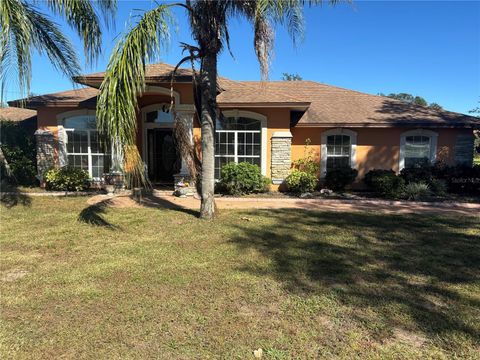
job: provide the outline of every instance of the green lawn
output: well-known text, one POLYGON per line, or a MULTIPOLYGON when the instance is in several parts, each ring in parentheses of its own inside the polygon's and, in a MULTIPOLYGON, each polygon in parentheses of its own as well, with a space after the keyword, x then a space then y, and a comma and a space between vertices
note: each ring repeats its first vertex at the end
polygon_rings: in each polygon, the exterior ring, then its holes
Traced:
POLYGON ((366 358, 388 359, 435 358, 477 358, 480 345, 480 218, 466 218, 315 212, 294 210, 223 212, 216 222, 201 221, 189 212, 151 208, 133 209, 108 209, 86 206, 86 198, 36 198, 32 200, 27 197, 11 208, 1 207, 0 256, 1 325, 0 330, 0 358, 5 359, 88 359, 250 359, 254 349, 262 347, 265 359, 366 358))

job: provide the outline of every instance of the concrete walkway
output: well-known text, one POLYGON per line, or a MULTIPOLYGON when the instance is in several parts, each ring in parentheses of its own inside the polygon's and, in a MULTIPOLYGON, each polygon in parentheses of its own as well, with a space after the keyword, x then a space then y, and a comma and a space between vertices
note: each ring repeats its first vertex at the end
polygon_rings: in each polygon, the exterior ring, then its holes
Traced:
MULTIPOLYGON (((424 202, 398 201, 357 199, 353 200, 333 199, 307 199, 285 198, 241 198, 221 197, 216 199, 216 203, 219 209, 281 209, 288 208, 327 211, 339 211, 343 212, 356 211, 368 211, 392 214, 417 213, 426 213, 452 215, 480 216, 480 204, 474 203, 462 203, 444 202, 440 203, 424 202)), ((98 195, 89 199, 88 203, 92 205, 104 202, 113 207, 138 207, 143 206, 152 207, 176 208, 198 210, 200 206, 200 200, 191 197, 183 198, 174 197, 168 192, 155 191, 153 195, 143 198, 141 204, 137 203, 127 196, 118 196, 98 195)))

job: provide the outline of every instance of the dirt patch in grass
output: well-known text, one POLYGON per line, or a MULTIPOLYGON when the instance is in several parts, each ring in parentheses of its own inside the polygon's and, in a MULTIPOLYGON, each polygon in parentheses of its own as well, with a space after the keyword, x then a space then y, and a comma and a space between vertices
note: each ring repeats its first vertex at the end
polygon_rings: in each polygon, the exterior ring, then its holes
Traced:
POLYGON ((10 271, 9 271, 1 276, 1 280, 7 282, 11 282, 15 281, 24 277, 28 274, 28 271, 19 269, 14 269, 10 271))

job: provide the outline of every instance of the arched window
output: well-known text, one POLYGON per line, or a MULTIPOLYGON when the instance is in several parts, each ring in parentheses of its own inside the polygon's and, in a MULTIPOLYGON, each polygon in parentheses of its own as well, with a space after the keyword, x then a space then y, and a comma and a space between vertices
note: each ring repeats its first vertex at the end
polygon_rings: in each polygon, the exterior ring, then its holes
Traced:
POLYGON ((216 126, 215 159, 215 178, 219 179, 222 166, 230 162, 248 162, 262 167, 262 124, 261 120, 240 116, 238 117, 224 117, 222 121, 218 120, 216 126))
POLYGON ((157 109, 150 111, 146 111, 145 114, 145 123, 148 124, 173 124, 174 119, 172 111, 170 111, 169 106, 165 104, 163 104, 157 109))
POLYGON ((400 141, 400 158, 399 169, 415 167, 419 167, 424 165, 433 163, 435 161, 436 155, 437 140, 438 134, 430 130, 417 129, 419 130, 413 130, 402 133, 400 141))
POLYGON ((326 131, 321 134, 321 176, 324 177, 329 170, 341 167, 347 167, 356 168, 356 151, 357 137, 356 132, 346 129, 339 128, 326 131))
POLYGON ((66 134, 66 152, 68 165, 86 170, 94 180, 100 180, 105 172, 109 171, 111 163, 111 155, 107 152, 103 152, 96 128, 96 121, 94 115, 76 115, 64 118, 63 123, 63 127, 66 134))

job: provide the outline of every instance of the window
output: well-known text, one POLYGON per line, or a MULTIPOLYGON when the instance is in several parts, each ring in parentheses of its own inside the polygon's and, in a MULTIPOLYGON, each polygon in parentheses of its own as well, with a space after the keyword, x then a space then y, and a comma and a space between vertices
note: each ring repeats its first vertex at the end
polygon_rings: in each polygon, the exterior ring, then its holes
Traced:
POLYGON ((322 133, 321 144, 321 176, 324 177, 329 170, 344 167, 348 167, 355 168, 356 140, 357 137, 355 132, 347 129, 343 129, 339 128, 326 131, 322 133))
POLYGON ((64 127, 67 137, 66 148, 68 165, 86 170, 94 180, 100 180, 105 172, 109 172, 111 161, 111 155, 103 151, 101 145, 95 126, 95 116, 90 116, 82 115, 68 118, 64 120, 64 127))
POLYGON ((430 157, 430 137, 424 136, 407 136, 405 142, 405 167, 416 167, 424 165, 429 163, 430 157))
POLYGON ((418 167, 432 163, 435 159, 437 137, 437 133, 429 130, 419 130, 408 131, 402 134, 400 144, 401 144, 400 151, 400 171, 404 168, 418 167))
POLYGON ((262 148, 262 142, 261 137, 262 125, 260 120, 244 117, 226 117, 221 121, 217 121, 216 127, 215 160, 215 178, 219 179, 222 166, 232 161, 237 163, 242 162, 248 162, 257 165, 261 168, 262 162, 261 156, 262 148))
POLYGON ((166 105, 164 105, 158 110, 151 111, 146 113, 145 122, 147 123, 162 124, 166 124, 173 123, 173 115, 171 111, 169 111, 169 107, 166 105))
POLYGON ((341 167, 350 167, 351 159, 351 145, 350 136, 346 135, 331 135, 327 137, 327 158, 326 171, 328 172, 329 170, 341 167))

